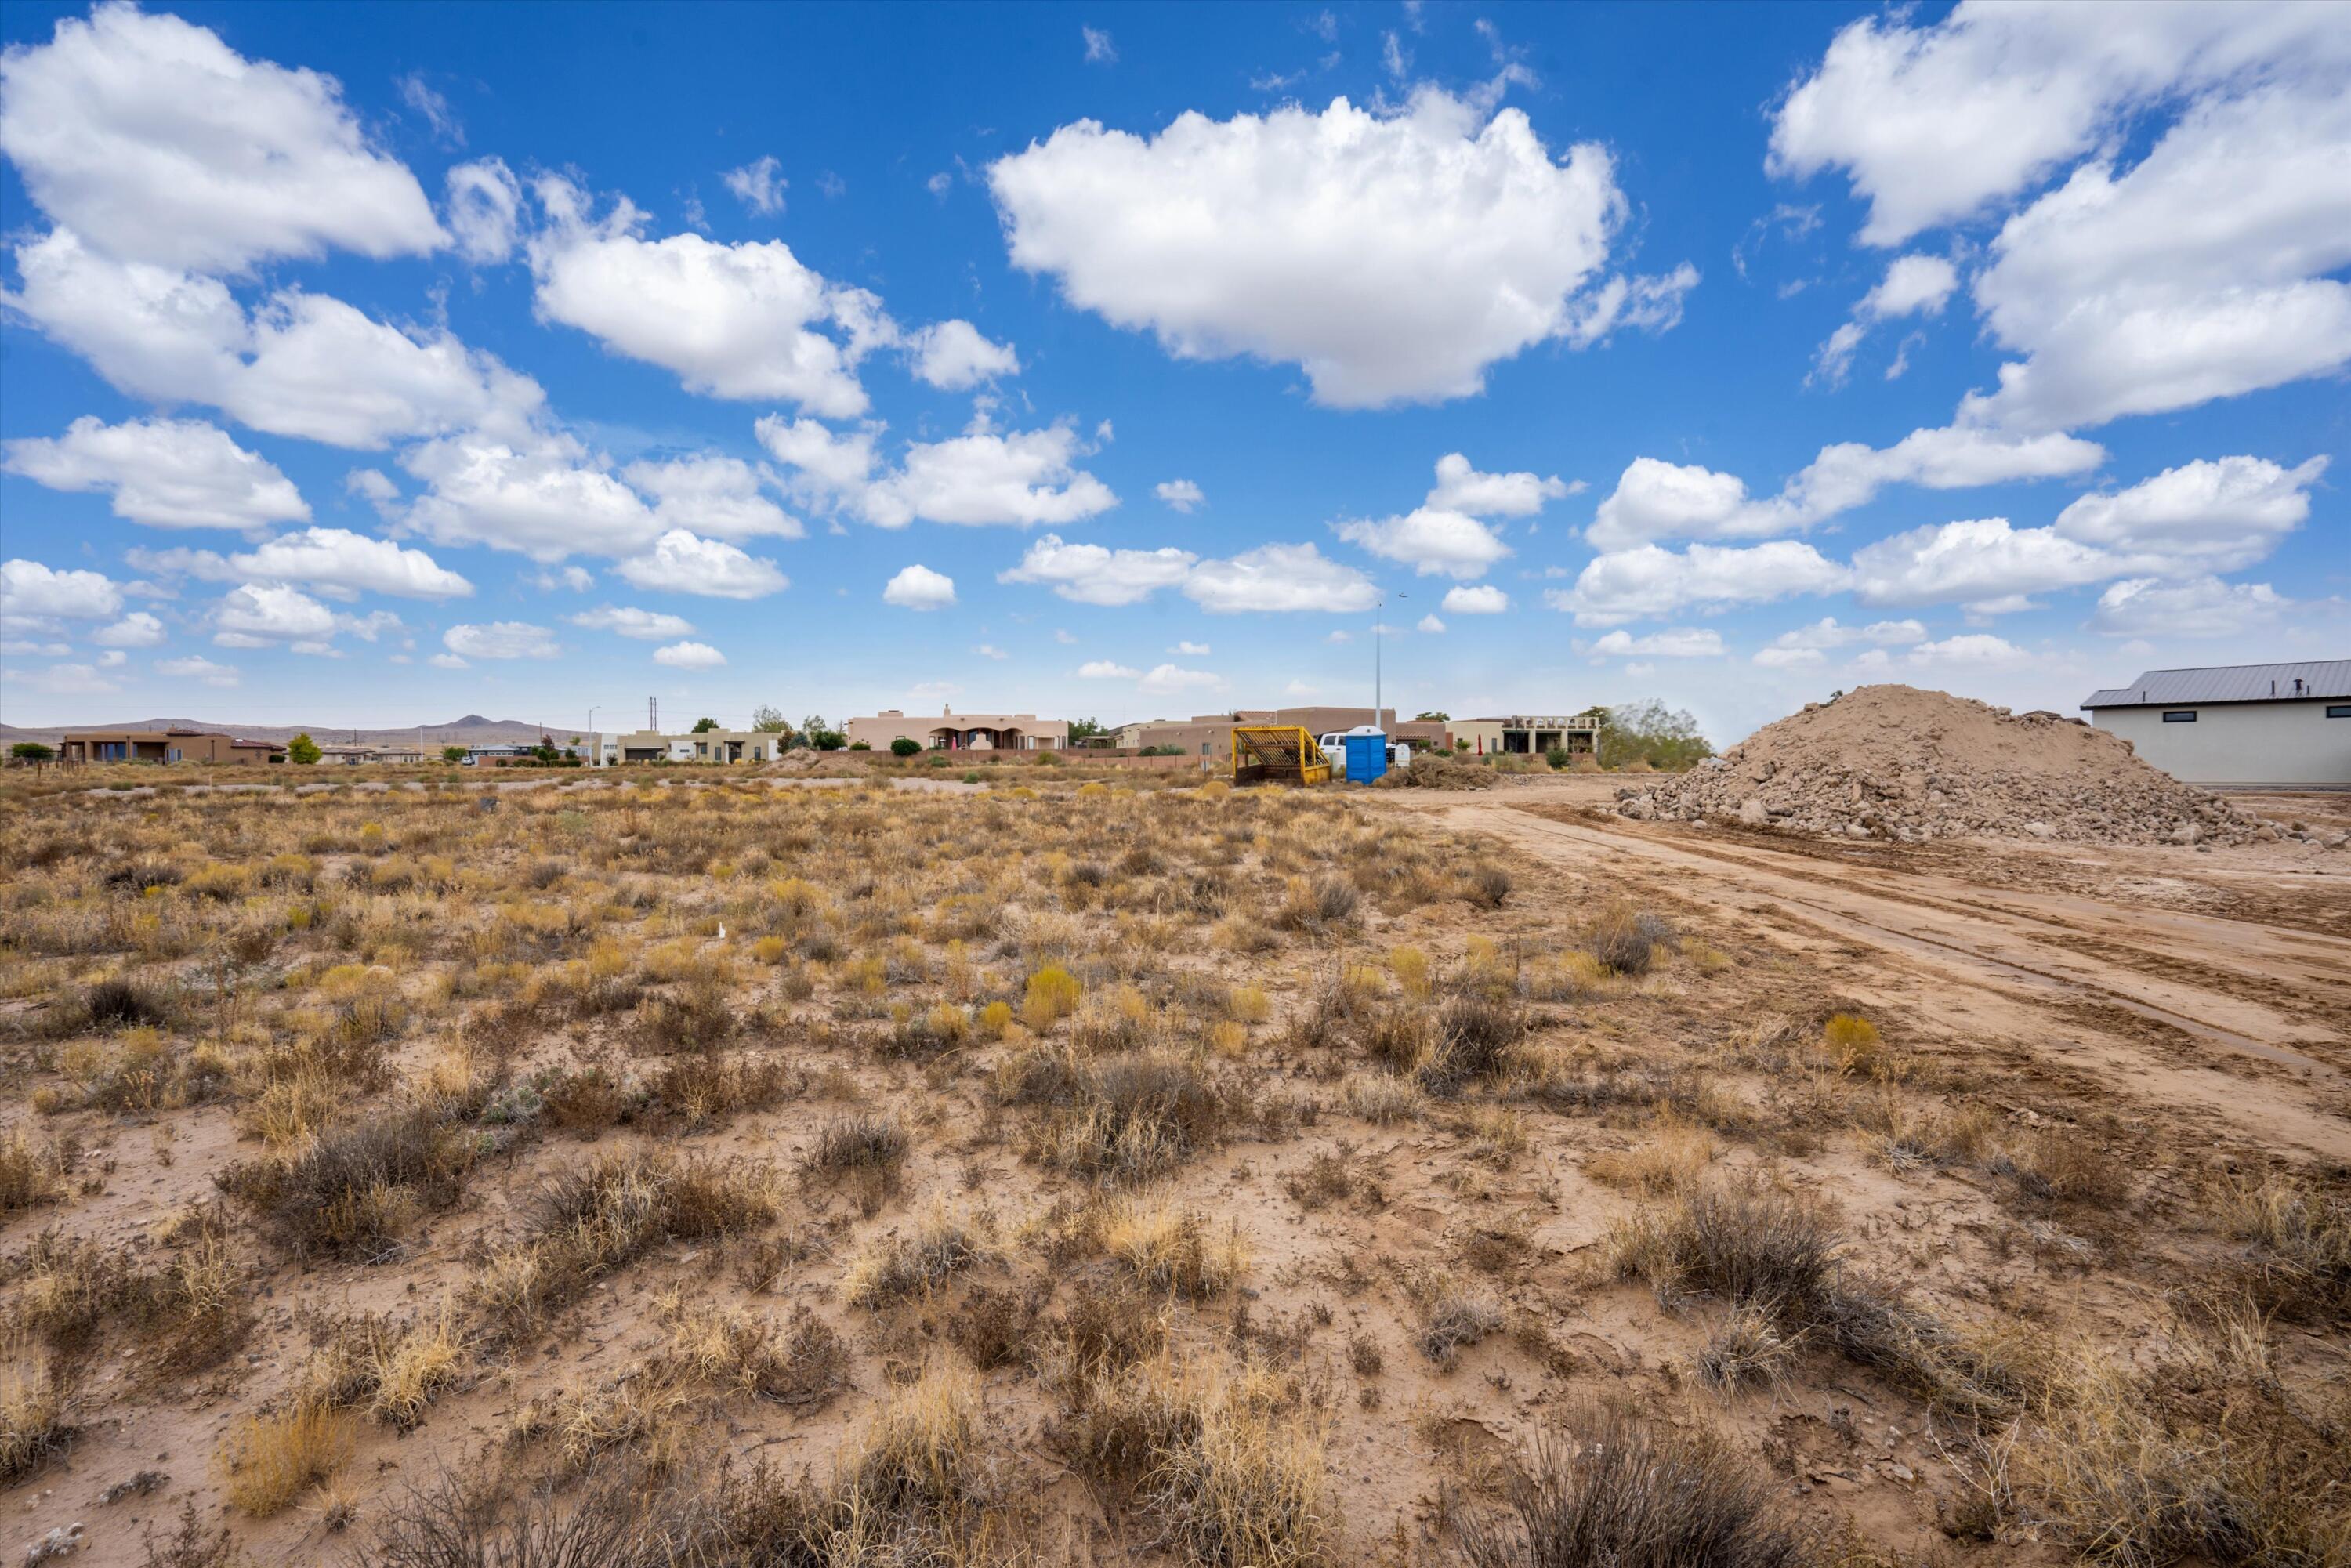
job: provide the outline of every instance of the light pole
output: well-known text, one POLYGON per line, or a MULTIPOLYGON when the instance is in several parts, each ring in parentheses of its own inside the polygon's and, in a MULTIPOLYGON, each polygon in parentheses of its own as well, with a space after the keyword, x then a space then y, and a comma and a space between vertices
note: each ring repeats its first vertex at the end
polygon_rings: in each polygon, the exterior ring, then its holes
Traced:
MULTIPOLYGON (((1383 718, 1384 669, 1383 643, 1384 602, 1389 594, 1383 589, 1375 608, 1374 634, 1375 664, 1375 697, 1373 719, 1374 728, 1385 729, 1383 718)), ((1408 598, 1407 594, 1397 592, 1393 596, 1400 600, 1408 598)))
POLYGON ((588 724, 590 741, 594 755, 589 766, 601 768, 601 736, 594 729, 594 714, 597 710, 597 705, 592 705, 588 711, 588 724))

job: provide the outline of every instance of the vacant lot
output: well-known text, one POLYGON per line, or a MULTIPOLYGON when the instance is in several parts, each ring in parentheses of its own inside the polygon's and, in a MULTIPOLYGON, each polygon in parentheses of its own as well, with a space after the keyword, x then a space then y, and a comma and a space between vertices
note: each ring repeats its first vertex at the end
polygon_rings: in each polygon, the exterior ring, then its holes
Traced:
POLYGON ((1026 766, 948 789, 565 779, 532 788, 25 796, 0 803, 0 1460, 17 1556, 54 1531, 78 1563, 721 1564, 1151 1561, 1201 1563, 2351 1563, 2351 855, 1957 845, 1823 845, 1603 817, 1605 779, 1479 793, 1231 792, 1175 773, 1129 787, 1026 766))

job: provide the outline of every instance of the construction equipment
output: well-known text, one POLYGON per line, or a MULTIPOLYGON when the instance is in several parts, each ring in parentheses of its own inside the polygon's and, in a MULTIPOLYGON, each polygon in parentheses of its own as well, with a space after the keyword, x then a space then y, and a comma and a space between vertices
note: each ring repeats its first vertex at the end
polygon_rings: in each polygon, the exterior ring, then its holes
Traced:
POLYGON ((1231 732, 1232 779, 1235 784, 1267 783, 1310 785, 1329 782, 1332 773, 1332 763, 1305 727, 1290 726, 1236 726, 1231 732))

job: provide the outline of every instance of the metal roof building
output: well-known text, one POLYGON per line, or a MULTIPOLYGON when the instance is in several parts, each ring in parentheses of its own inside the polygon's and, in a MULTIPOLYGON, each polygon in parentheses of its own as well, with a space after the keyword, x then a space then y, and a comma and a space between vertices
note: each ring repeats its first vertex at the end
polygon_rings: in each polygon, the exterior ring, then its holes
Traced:
POLYGON ((2082 706, 2085 710, 2186 703, 2228 703, 2351 697, 2351 659, 2147 671, 2129 686, 2096 691, 2082 706))
POLYGON ((2147 671, 2129 685, 2095 692, 2082 706, 2096 726, 2128 739, 2140 758, 2187 782, 2210 785, 2351 788, 2351 659, 2147 671))

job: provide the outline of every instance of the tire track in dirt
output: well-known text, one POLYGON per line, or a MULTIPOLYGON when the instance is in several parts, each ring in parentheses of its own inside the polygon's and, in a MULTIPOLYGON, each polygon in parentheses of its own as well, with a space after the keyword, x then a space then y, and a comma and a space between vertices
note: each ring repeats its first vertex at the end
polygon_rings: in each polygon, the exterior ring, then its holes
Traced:
MULTIPOLYGON (((1521 854, 1587 873, 1618 871, 1630 883, 1658 875, 1676 895, 1759 922, 1808 949, 1827 939, 1868 952, 1867 964, 1904 985, 1906 1001, 1958 1040, 1992 1034, 2124 1098, 2171 1106, 2265 1148, 2284 1144, 2328 1160, 2351 1159, 2351 1123, 2319 1102, 2343 1100, 2351 1079, 2335 1061, 2351 1053, 2351 1042, 2314 1020, 2309 977, 2296 965, 2272 965, 2273 932, 2205 916, 2177 916, 2206 928, 2201 967, 2244 962, 2294 1002, 2298 1018, 2260 1001, 2104 961, 2094 964, 2043 938, 2051 915, 1970 911, 1944 897, 1917 895, 1903 873, 1874 872, 1868 888, 1820 873, 1813 862, 1793 873, 1765 862, 1760 855, 1665 841, 1646 833, 1561 822, 1507 804, 1427 802, 1449 826, 1499 838, 1521 854), (2147 1028, 2088 1029, 2078 1024, 2079 1002, 2147 1022, 2147 1028), (2062 1032, 2051 1027, 2066 1011, 2077 1014, 2062 1032)), ((2110 942, 2147 929, 2145 912, 2080 899, 2085 917, 2097 920, 2110 942)), ((2318 943, 2351 960, 2351 944, 2296 936, 2318 943)))

